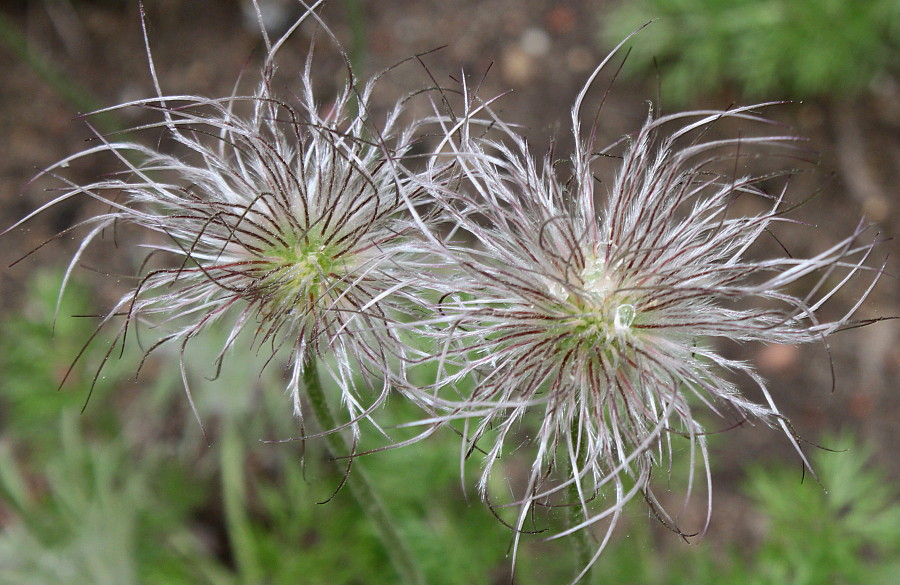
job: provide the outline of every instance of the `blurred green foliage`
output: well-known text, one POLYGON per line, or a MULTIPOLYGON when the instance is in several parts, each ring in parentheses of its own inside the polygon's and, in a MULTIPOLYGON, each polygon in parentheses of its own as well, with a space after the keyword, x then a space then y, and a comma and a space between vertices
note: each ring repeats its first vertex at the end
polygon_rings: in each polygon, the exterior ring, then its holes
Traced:
POLYGON ((825 440, 825 444, 843 449, 837 453, 819 451, 814 459, 814 467, 821 479, 822 487, 810 480, 800 486, 796 470, 782 469, 770 470, 759 466, 751 468, 747 491, 759 505, 769 523, 766 540, 756 556, 757 577, 764 582, 809 585, 828 583, 887 585, 895 583, 900 571, 900 504, 897 487, 885 474, 869 465, 871 450, 846 435, 825 440))
MULTIPOLYGON (((81 352, 99 320, 85 289, 71 284, 63 298, 55 328, 53 320, 60 276, 42 275, 31 284, 24 309, 3 323, 0 354, 4 383, 0 399, 4 433, 0 438, 0 585, 200 585, 337 585, 345 583, 396 583, 397 576, 377 532, 344 489, 336 493, 343 475, 325 453, 323 441, 263 442, 299 434, 284 392, 283 372, 247 343, 232 350, 216 380, 211 380, 222 336, 204 335, 187 356, 190 387, 206 436, 186 404, 176 352, 162 348, 150 356, 136 382, 134 373, 152 339, 135 340, 152 332, 132 332, 132 342, 123 351, 117 345, 90 394, 97 367, 109 349, 114 330, 96 336, 60 390, 70 360, 81 352)), ((382 492, 391 496, 385 502, 421 559, 429 581, 455 585, 487 583, 509 571, 506 554, 511 534, 473 497, 470 505, 460 490, 458 450, 441 442, 364 457, 352 465, 365 467, 382 492)), ((411 407, 395 401, 390 409, 399 422, 411 407)), ((562 581, 571 570, 564 561, 555 570, 562 581)), ((360 450, 384 446, 374 442, 361 445, 360 450)))
POLYGON ((870 465, 871 450, 848 434, 838 437, 825 437, 824 444, 841 448, 840 452, 818 451, 813 455, 813 466, 820 480, 820 485, 806 474, 805 481, 798 466, 765 466, 757 464, 750 467, 744 491, 750 500, 745 517, 764 526, 763 540, 758 547, 750 549, 740 543, 731 543, 717 556, 712 549, 701 547, 668 548, 665 556, 658 555, 645 524, 635 525, 631 538, 618 542, 605 553, 598 566, 595 582, 649 585, 756 585, 762 583, 785 585, 892 585, 900 571, 900 492, 883 471, 870 465))
POLYGON ((767 99, 805 98, 831 94, 848 94, 864 88, 880 75, 900 70, 900 2, 889 0, 635 0, 621 3, 611 12, 600 17, 604 44, 615 44, 649 21, 655 21, 633 41, 630 57, 638 65, 626 67, 626 72, 653 74, 656 59, 664 98, 683 103, 705 93, 721 91, 726 86, 733 85, 748 98, 767 99))
MULTIPOLYGON (((55 331, 51 327, 59 275, 39 277, 32 285, 27 306, 3 325, 0 362, 5 381, 0 399, 4 420, 0 448, 0 585, 324 585, 398 582, 376 531, 350 497, 337 489, 342 475, 325 454, 321 441, 269 443, 259 439, 291 437, 297 430, 282 391, 281 371, 276 367, 263 368, 250 347, 240 347, 226 359, 219 381, 206 380, 218 352, 215 344, 199 345, 187 358, 194 397, 209 439, 205 439, 183 396, 177 354, 162 354, 148 361, 138 383, 132 374, 143 353, 137 345, 115 352, 84 413, 80 412, 94 377, 93 367, 104 357, 111 337, 103 333, 87 348, 84 367, 75 367, 62 391, 56 392, 66 366, 55 367, 59 357, 77 355, 98 319, 68 315, 92 313, 87 292, 74 285, 66 292, 55 331)), ((704 544, 689 547, 674 540, 661 554, 654 537, 676 538, 654 524, 638 501, 627 522, 629 533, 615 538, 598 563, 593 582, 648 585, 786 583, 888 584, 900 567, 900 509, 896 491, 880 471, 867 464, 868 452, 847 436, 825 442, 848 449, 847 453, 818 452, 815 465, 825 489, 808 479, 803 482, 797 469, 751 467, 747 490, 755 505, 748 513, 766 520, 765 539, 759 547, 748 551, 737 542, 714 549, 704 544)), ((510 534, 471 493, 467 504, 460 486, 457 438, 448 431, 445 438, 359 458, 354 464, 364 466, 422 564, 429 583, 486 585, 507 580, 510 534)), ((526 539, 517 571, 517 583, 565 583, 574 575, 571 541, 543 542, 540 536, 526 539)), ((413 407, 395 399, 386 406, 385 422, 409 420, 413 407)))

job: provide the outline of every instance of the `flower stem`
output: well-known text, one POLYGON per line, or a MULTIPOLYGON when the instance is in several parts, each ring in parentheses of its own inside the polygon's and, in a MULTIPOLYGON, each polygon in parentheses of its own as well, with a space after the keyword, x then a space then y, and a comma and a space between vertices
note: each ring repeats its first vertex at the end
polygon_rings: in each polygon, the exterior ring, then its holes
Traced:
MULTIPOLYGON (((411 551, 385 507, 374 485, 361 467, 356 465, 352 477, 347 483, 350 494, 376 528, 387 553, 404 583, 408 585, 425 585, 425 580, 423 574, 411 551)), ((316 356, 309 356, 304 364, 303 379, 306 393, 314 414, 320 427, 326 431, 336 428, 337 424, 326 399, 318 373, 316 356)), ((325 434, 330 454, 334 457, 351 453, 347 443, 341 433, 336 431, 325 434)), ((341 467, 337 459, 333 459, 335 465, 341 467)))
MULTIPOLYGON (((567 490, 568 496, 568 522, 570 527, 577 526, 585 520, 577 482, 577 471, 570 459, 568 476, 574 480, 569 485, 567 490)), ((596 546, 587 528, 583 528, 574 535, 576 540, 575 553, 578 572, 592 564, 596 546)), ((593 566, 590 566, 582 577, 583 583, 588 584, 592 583, 593 566)), ((582 467, 584 457, 580 454, 578 464, 582 467)), ((576 422, 572 421, 573 433, 577 432, 576 422)))

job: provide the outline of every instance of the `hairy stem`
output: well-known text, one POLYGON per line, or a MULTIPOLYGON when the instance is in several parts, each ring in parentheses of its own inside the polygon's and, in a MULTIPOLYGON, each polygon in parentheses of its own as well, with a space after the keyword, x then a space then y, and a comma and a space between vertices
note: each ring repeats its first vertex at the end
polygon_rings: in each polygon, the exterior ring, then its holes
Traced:
MULTIPOLYGON (((347 483, 350 494, 376 528, 383 544, 403 583, 410 585, 425 585, 425 579, 419 566, 412 553, 383 504, 374 485, 361 467, 356 464, 352 476, 347 483)), ((320 427, 324 430, 334 429, 337 425, 324 393, 317 369, 317 359, 313 356, 309 356, 304 364, 303 379, 306 393, 314 414, 320 427)), ((332 458, 352 452, 340 432, 330 432, 325 436, 332 458)), ((342 467, 337 459, 333 459, 336 466, 342 467)))
MULTIPOLYGON (((578 572, 591 565, 582 578, 585 584, 592 583, 593 566, 592 565, 596 544, 592 540, 589 530, 586 528, 578 531, 574 536, 576 541, 575 553, 578 572)), ((576 474, 579 470, 574 469, 573 463, 569 460, 569 475, 573 480, 567 488, 568 500, 568 514, 567 521, 570 527, 576 526, 583 522, 585 518, 578 487, 578 480, 576 474)), ((579 457, 579 467, 583 464, 584 457, 582 453, 579 457)), ((573 421, 573 433, 577 433, 577 422, 573 421)))

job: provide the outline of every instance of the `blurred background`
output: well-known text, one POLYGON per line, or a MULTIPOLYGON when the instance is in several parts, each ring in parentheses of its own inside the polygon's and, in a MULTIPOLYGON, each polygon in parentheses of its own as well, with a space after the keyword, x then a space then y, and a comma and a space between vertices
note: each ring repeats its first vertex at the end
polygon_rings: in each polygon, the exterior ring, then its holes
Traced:
MULTIPOLYGON (((336 490, 342 479, 317 442, 265 443, 296 435, 278 367, 262 368, 262 360, 227 359, 218 380, 211 380, 221 338, 209 334, 190 354, 189 372, 208 439, 204 438, 184 399, 176 352, 155 354, 134 377, 142 353, 137 345, 110 354, 102 333, 69 372, 105 308, 128 288, 141 257, 126 250, 129 234, 112 235, 86 253, 53 321, 63 270, 79 242, 77 233, 52 238, 98 210, 87 198, 58 205, 0 241, 0 584, 321 584, 398 582, 381 543, 352 500, 336 490)), ((897 237, 900 226, 900 3, 895 0, 726 0, 548 1, 524 0, 330 0, 320 13, 344 46, 359 76, 372 75, 416 54, 444 47, 390 72, 376 95, 376 107, 386 108, 401 94, 466 76, 487 97, 500 96, 494 107, 507 121, 518 124, 538 157, 553 143, 560 159, 571 149, 569 108, 587 77, 618 41, 653 19, 613 64, 589 95, 584 111, 591 116, 604 98, 600 129, 605 144, 638 129, 650 110, 664 112, 784 100, 764 113, 787 127, 777 131, 806 137, 817 161, 790 183, 794 201, 816 197, 793 215, 816 228, 785 231, 777 237, 794 256, 812 255, 850 234, 861 217, 877 225, 887 272, 858 317, 900 316, 897 237)), ((830 337, 829 347, 755 346, 724 348, 730 357, 754 362, 813 457, 822 487, 805 474, 785 436, 758 424, 711 436, 715 508, 710 533, 690 546, 657 522, 640 501, 633 506, 597 569, 597 582, 646 584, 779 583, 893 583, 900 570, 900 507, 897 496, 900 401, 900 329, 894 320, 830 337)), ((87 146, 94 133, 77 114, 153 95, 137 2, 120 0, 9 0, 0 2, 0 221, 3 230, 53 195, 30 181, 41 169, 87 146)), ((457 438, 450 432, 429 442, 363 459, 432 583, 508 583, 510 533, 479 501, 472 484, 478 462, 460 482, 457 438)), ((149 40, 163 93, 230 96, 239 77, 249 92, 264 48, 252 7, 237 0, 146 0, 149 40)), ((563 583, 575 573, 569 541, 545 542, 539 535, 526 538, 516 583, 563 583)), ((318 40, 314 72, 324 97, 342 85, 345 73, 334 45, 318 40)), ((280 70, 286 96, 307 52, 314 27, 303 26, 281 53, 280 70)), ((267 27, 276 36, 302 12, 294 1, 263 2, 267 27)), ((115 132, 147 121, 146 112, 122 111, 89 120, 100 132, 115 132)), ((846 312, 864 289, 850 287, 830 302, 823 313, 834 318, 846 312)), ((84 182, 112 170, 100 161, 72 168, 71 179, 84 182)), ((700 526, 705 502, 697 501, 682 514, 686 525, 700 526)), ((669 485, 673 499, 684 491, 677 468, 669 485)), ((403 420, 403 404, 391 403, 385 416, 403 420)))

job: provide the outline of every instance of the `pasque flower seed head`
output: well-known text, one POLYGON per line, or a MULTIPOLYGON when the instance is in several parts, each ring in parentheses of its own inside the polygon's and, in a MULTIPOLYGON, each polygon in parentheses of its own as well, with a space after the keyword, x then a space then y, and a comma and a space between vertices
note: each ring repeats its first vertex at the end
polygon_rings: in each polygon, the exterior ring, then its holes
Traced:
POLYGON ((186 347, 218 322, 226 326, 220 361, 243 333, 254 337, 259 350, 289 357, 289 389, 298 418, 302 415, 303 374, 321 356, 344 406, 344 420, 325 431, 360 428, 394 388, 425 408, 424 432, 389 447, 401 446, 453 424, 463 437, 464 455, 485 454, 479 489, 492 506, 513 506, 516 547, 536 507, 566 506, 579 512, 560 537, 608 521, 606 533, 584 571, 597 559, 628 501, 641 496, 664 523, 684 535, 653 493, 652 472, 683 451, 690 457, 690 495, 698 460, 706 470, 707 493, 711 489, 704 421, 710 413, 733 421, 758 420, 781 429, 800 452, 795 434, 752 365, 724 356, 717 342, 818 343, 836 331, 868 323, 851 319, 882 273, 868 262, 876 243, 862 223, 849 237, 809 257, 761 255, 779 224, 793 228, 786 188, 789 176, 750 171, 752 159, 796 154, 797 138, 779 135, 711 138, 726 121, 764 127, 759 110, 769 105, 648 117, 639 130, 605 149, 598 148, 601 115, 582 133, 582 103, 607 59, 592 75, 572 107, 574 150, 567 173, 551 151, 538 162, 522 137, 463 84, 464 113, 455 116, 445 89, 436 116, 403 125, 404 99, 381 120, 369 112, 376 81, 359 85, 348 64, 346 86, 325 106, 314 95, 311 51, 296 95, 275 92, 276 54, 319 2, 274 44, 263 30, 267 53, 255 92, 218 99, 163 95, 150 57, 157 97, 113 107, 145 109, 159 117, 129 131, 154 134, 156 147, 97 133, 95 145, 55 164, 41 175, 61 182, 59 194, 15 226, 77 196, 99 201, 107 209, 74 227, 87 230, 70 264, 66 281, 90 244, 121 225, 137 228, 149 253, 136 285, 102 318, 100 328, 119 321, 118 342, 140 323, 162 332, 150 349, 176 344, 187 391, 186 347), (98 156, 112 157, 121 170, 84 185, 65 178, 66 166, 98 156), (822 305, 854 280, 865 286, 858 302, 837 319, 823 317, 822 305), (443 129, 438 146, 414 173, 405 163, 425 125, 443 129), (512 495, 501 503, 491 481, 509 469, 500 460, 526 455, 524 476, 507 482, 512 495), (408 382, 407 368, 437 363, 435 381, 423 388, 408 382), (601 162, 617 166, 608 185, 595 177, 601 162), (737 384, 740 378, 755 385, 755 401, 737 384), (407 339, 432 344, 425 350, 408 346, 407 339), (451 227, 439 236, 438 220, 451 227))
MULTIPOLYGON (((391 386, 403 387, 402 357, 406 349, 397 331, 410 303, 416 304, 416 289, 412 286, 419 256, 414 240, 427 219, 407 213, 425 199, 425 189, 413 185, 401 162, 414 142, 419 122, 401 127, 404 99, 378 124, 368 108, 376 82, 359 85, 347 64, 348 79, 342 91, 326 105, 313 95, 312 50, 299 76, 300 91, 284 99, 274 91, 277 52, 303 19, 274 44, 264 35, 268 49, 258 86, 252 95, 213 99, 191 96, 163 96, 150 61, 159 96, 123 104, 110 109, 139 108, 158 114, 158 120, 131 130, 164 134, 157 147, 97 135, 98 144, 50 167, 44 174, 63 181, 63 192, 22 221, 79 195, 107 204, 109 211, 85 220, 78 227, 89 230, 69 267, 72 271, 87 246, 114 225, 127 224, 146 232, 144 247, 150 249, 152 267, 103 319, 103 325, 125 315, 120 337, 139 321, 168 329, 150 351, 166 343, 179 345, 183 362, 186 345, 216 322, 228 322, 229 333, 221 351, 223 358, 241 332, 252 334, 262 351, 286 351, 293 366, 288 386, 298 417, 301 413, 301 375, 309 356, 322 355, 347 411, 346 424, 356 426, 385 396, 391 386), (75 184, 60 176, 61 171, 77 160, 111 154, 123 170, 87 184, 75 184), (370 386, 360 393, 358 384, 370 386)), ((319 18, 310 8, 305 17, 319 18)))
POLYGON ((657 516, 676 531, 678 526, 653 495, 651 472, 678 451, 708 463, 702 410, 737 420, 756 419, 782 428, 796 447, 794 434, 752 365, 723 356, 712 342, 816 343, 838 330, 860 324, 850 320, 859 303, 838 320, 826 321, 819 316, 821 306, 849 281, 870 278, 869 291, 881 271, 866 264, 875 243, 862 226, 845 239, 809 258, 758 256, 776 223, 789 222, 784 189, 771 194, 762 187, 778 176, 740 173, 754 157, 795 155, 797 140, 789 135, 709 139, 716 126, 730 120, 749 125, 768 124, 757 112, 767 104, 721 111, 698 111, 648 118, 639 131, 619 142, 619 150, 598 148, 599 115, 585 135, 580 129, 581 105, 596 73, 577 98, 572 114, 575 148, 570 173, 563 173, 551 150, 540 163, 532 158, 525 141, 486 104, 470 98, 469 112, 447 126, 444 147, 460 165, 461 187, 443 194, 446 218, 473 242, 448 241, 434 250, 454 263, 454 276, 434 283, 443 293, 431 330, 441 373, 435 385, 434 403, 446 421, 461 421, 467 453, 486 453, 480 491, 493 503, 492 477, 507 470, 500 459, 522 451, 523 440, 533 445, 530 469, 504 506, 518 506, 516 542, 535 506, 577 505, 582 517, 560 536, 608 519, 607 539, 626 502, 637 496, 645 498, 657 516), (598 182, 594 172, 599 161, 617 161, 612 183, 598 182), (734 381, 741 377, 755 384, 761 402, 749 399, 734 381), (734 202, 750 198, 758 212, 741 215, 734 202))

